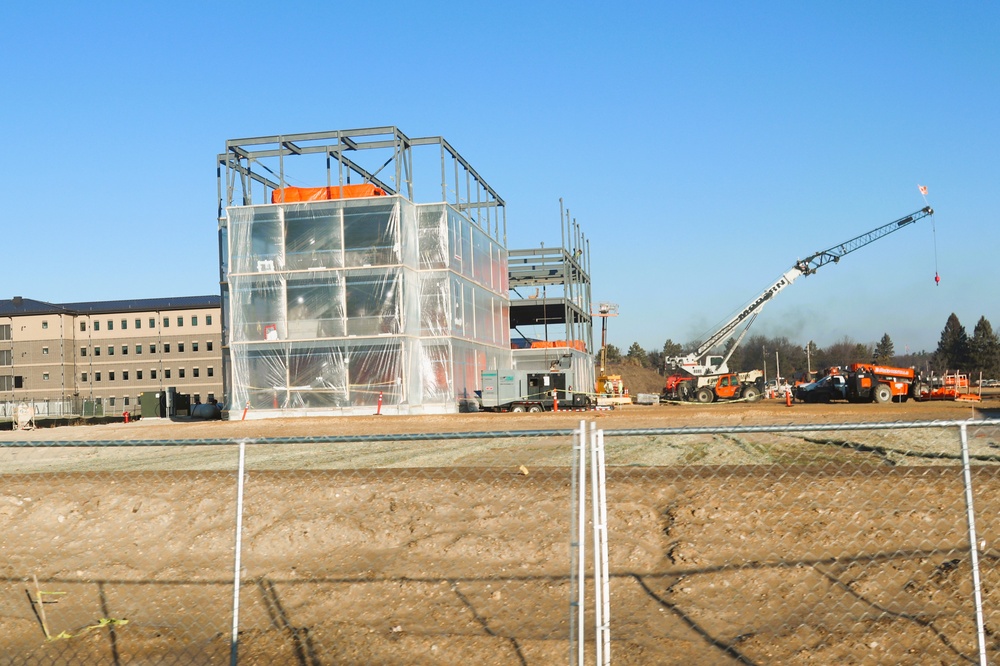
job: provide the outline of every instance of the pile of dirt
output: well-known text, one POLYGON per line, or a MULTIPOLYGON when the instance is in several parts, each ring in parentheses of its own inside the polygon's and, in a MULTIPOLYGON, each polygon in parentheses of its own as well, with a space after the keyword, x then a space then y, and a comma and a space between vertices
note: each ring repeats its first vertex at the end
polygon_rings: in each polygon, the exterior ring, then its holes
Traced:
POLYGON ((620 375, 631 396, 641 393, 662 394, 665 378, 655 370, 629 364, 607 364, 606 369, 607 375, 620 375))

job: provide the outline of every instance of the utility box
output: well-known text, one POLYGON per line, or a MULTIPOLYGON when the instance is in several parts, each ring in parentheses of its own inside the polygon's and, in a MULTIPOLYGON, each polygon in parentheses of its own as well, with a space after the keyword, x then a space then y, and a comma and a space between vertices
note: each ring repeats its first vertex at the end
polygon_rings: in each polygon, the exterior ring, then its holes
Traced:
POLYGON ((166 391, 157 391, 155 392, 142 392, 140 396, 140 416, 143 418, 162 418, 166 416, 166 391))

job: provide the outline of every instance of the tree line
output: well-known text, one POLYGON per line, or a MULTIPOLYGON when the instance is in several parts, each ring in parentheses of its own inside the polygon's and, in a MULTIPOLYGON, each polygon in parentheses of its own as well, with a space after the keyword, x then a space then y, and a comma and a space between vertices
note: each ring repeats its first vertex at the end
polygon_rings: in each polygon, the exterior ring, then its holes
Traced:
MULTIPOLYGON (((970 337, 956 314, 951 313, 943 329, 935 352, 922 351, 898 353, 888 333, 875 343, 859 343, 846 336, 833 344, 821 348, 813 342, 790 341, 787 337, 772 337, 750 334, 733 353, 728 364, 731 371, 738 372, 761 369, 771 378, 778 369, 785 378, 819 372, 826 368, 860 362, 873 362, 905 367, 913 367, 926 375, 960 371, 968 374, 971 378, 1000 378, 1000 339, 985 316, 980 317, 970 337)), ((683 354, 684 348, 668 338, 661 349, 645 350, 635 341, 624 355, 619 348, 609 344, 606 349, 606 359, 609 364, 627 364, 656 370, 662 374, 666 358, 683 354)), ((724 355, 731 349, 734 339, 730 338, 725 345, 724 355)), ((599 352, 596 358, 599 366, 601 357, 599 352)))

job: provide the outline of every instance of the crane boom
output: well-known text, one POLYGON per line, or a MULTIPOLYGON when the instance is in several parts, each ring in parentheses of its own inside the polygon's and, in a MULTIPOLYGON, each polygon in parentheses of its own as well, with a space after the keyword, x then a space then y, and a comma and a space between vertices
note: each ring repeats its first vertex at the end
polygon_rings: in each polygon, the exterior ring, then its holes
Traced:
POLYGON ((763 308, 771 299, 790 285, 801 275, 810 275, 826 264, 839 262, 840 258, 919 220, 934 213, 933 209, 928 206, 918 211, 832 247, 815 253, 803 260, 799 260, 746 307, 713 333, 692 352, 684 356, 666 358, 666 365, 696 376, 728 373, 727 361, 742 340, 750 326, 763 308), (706 356, 708 352, 726 339, 745 321, 747 325, 726 356, 706 356))

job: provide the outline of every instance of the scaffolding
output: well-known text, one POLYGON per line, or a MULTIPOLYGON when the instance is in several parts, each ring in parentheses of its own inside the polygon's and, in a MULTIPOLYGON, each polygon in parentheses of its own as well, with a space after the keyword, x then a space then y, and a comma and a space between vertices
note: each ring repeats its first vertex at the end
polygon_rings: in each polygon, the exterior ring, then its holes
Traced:
POLYGON ((505 203, 457 151, 441 137, 410 139, 394 126, 229 140, 218 158, 218 216, 226 402, 230 409, 248 408, 250 417, 320 414, 453 413, 474 396, 482 371, 511 365, 505 203), (417 185, 439 179, 440 187, 428 187, 429 200, 416 200, 417 185))
POLYGON ((514 365, 519 369, 542 372, 557 368, 572 369, 578 385, 575 390, 585 392, 593 390, 595 379, 594 375, 589 242, 576 221, 560 206, 561 246, 556 248, 541 247, 509 251, 509 277, 511 293, 510 312, 510 325, 514 335, 512 340, 514 365))

